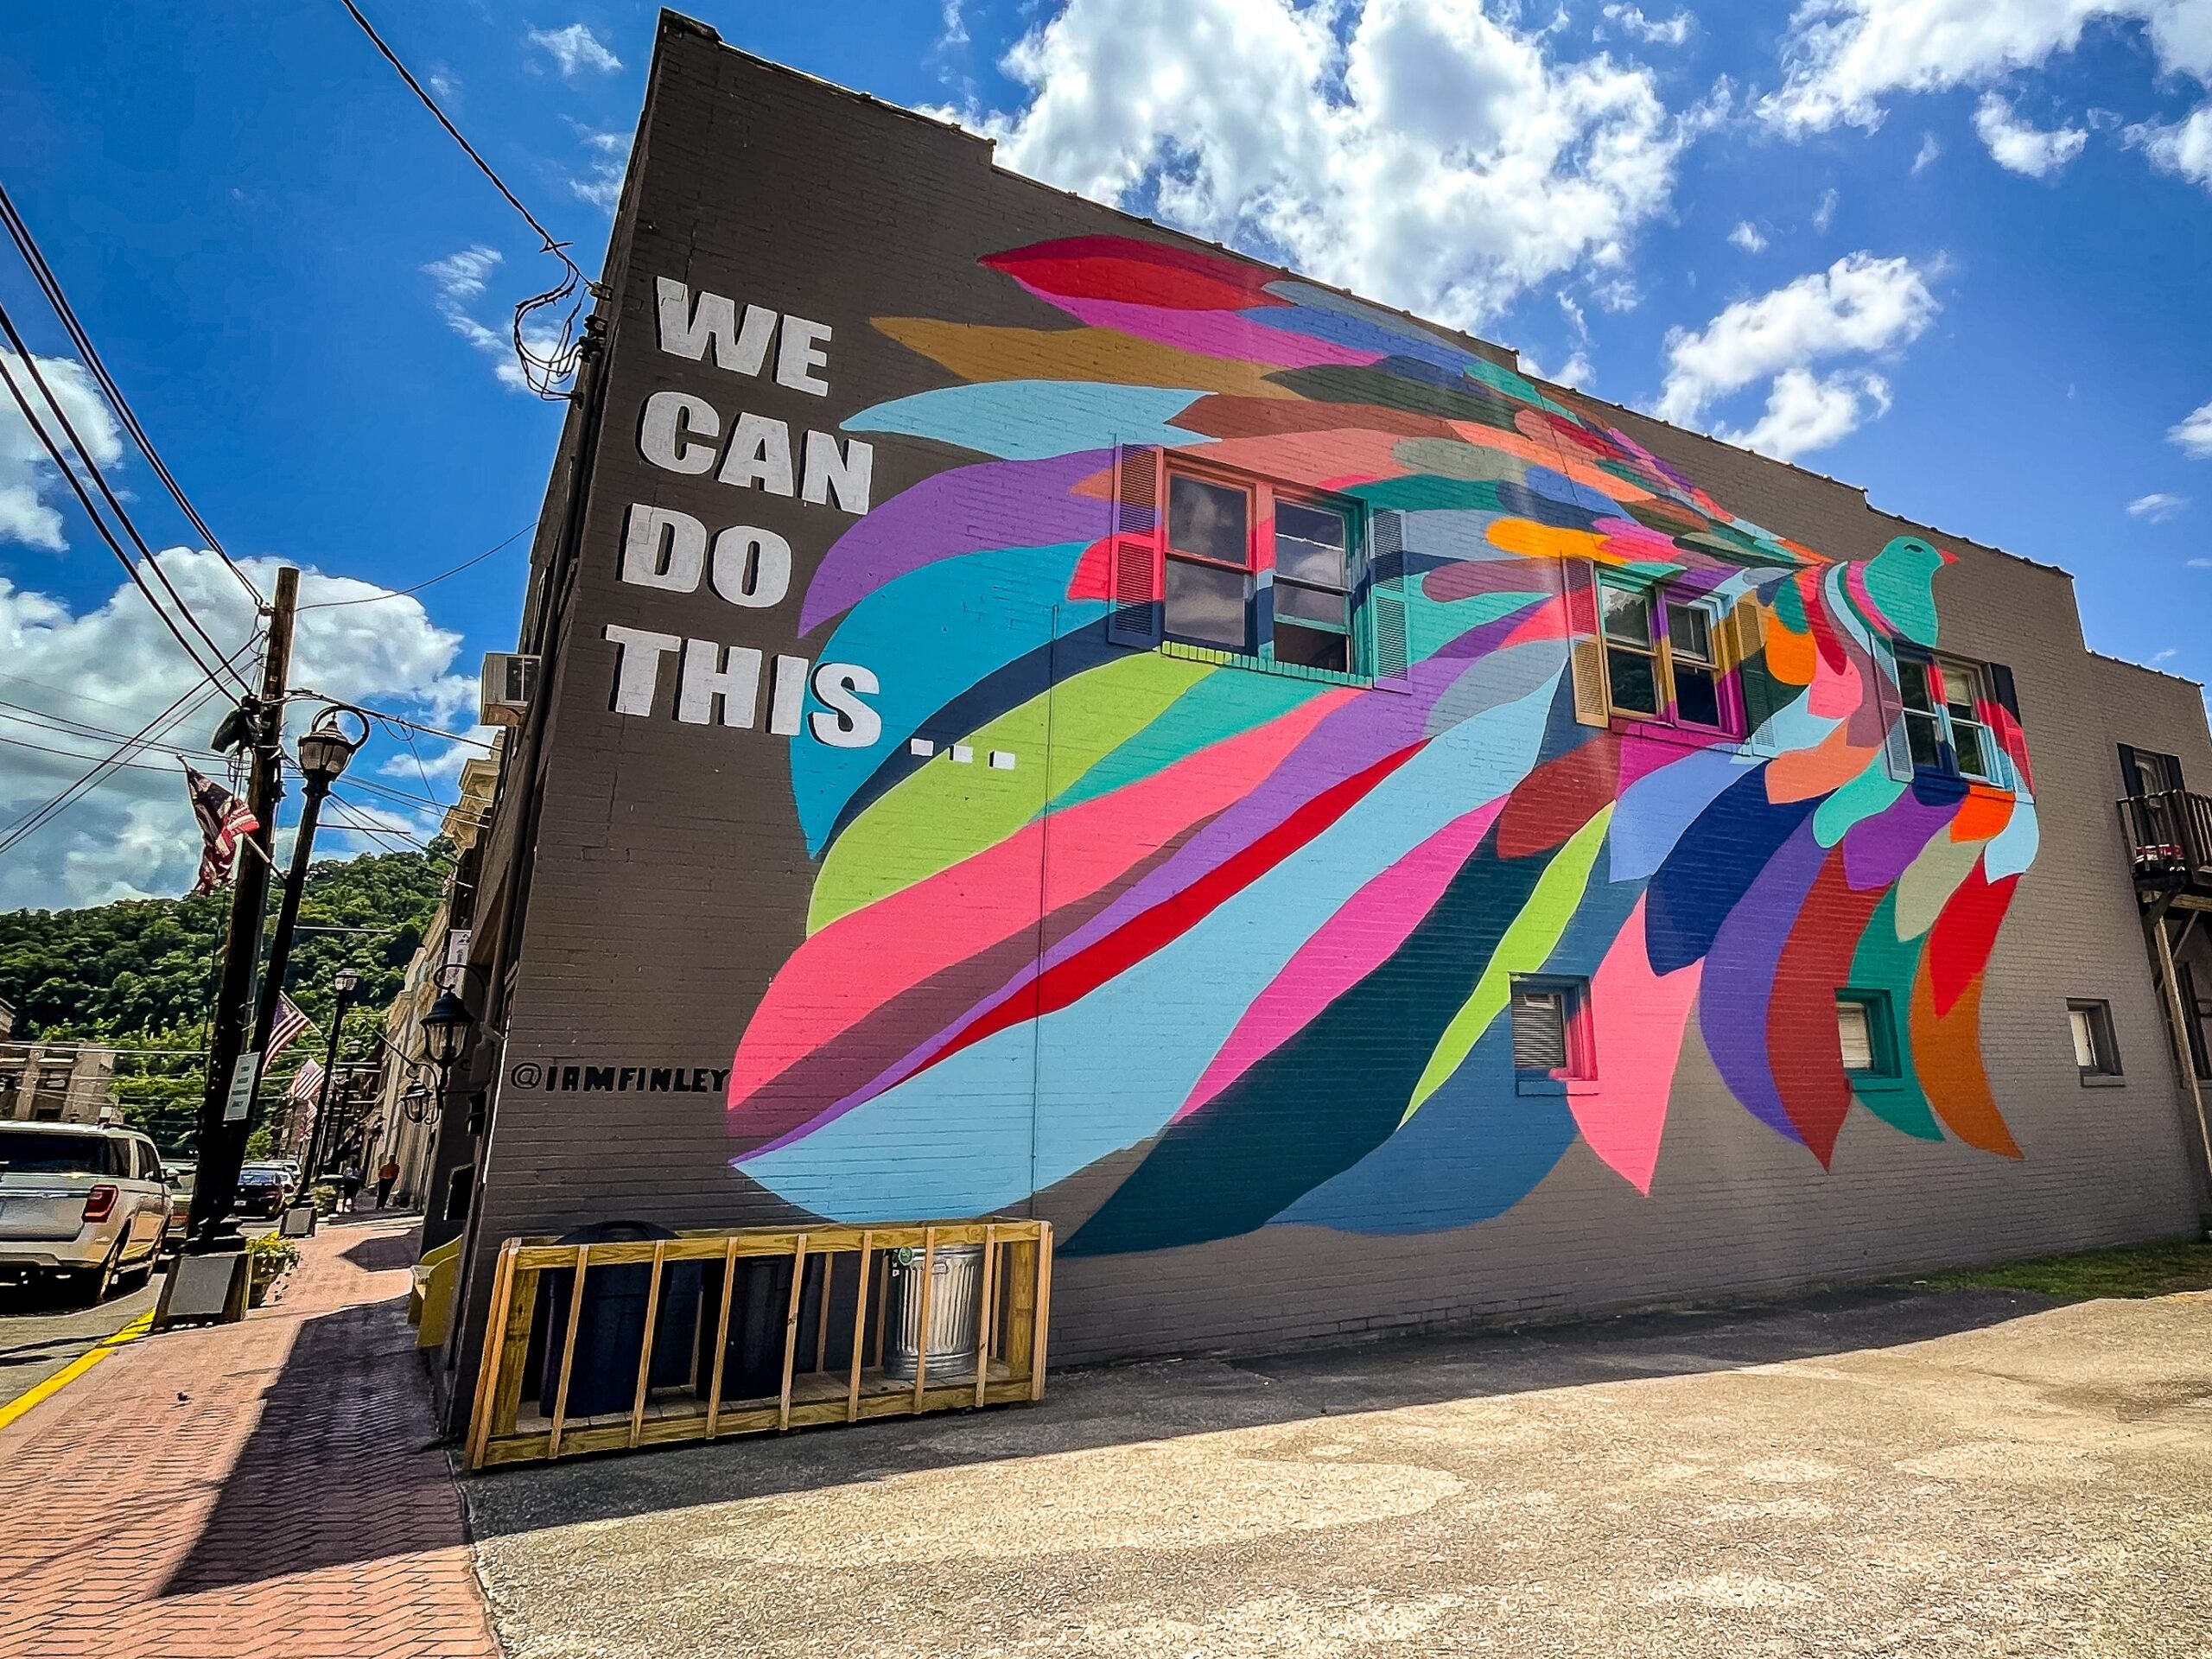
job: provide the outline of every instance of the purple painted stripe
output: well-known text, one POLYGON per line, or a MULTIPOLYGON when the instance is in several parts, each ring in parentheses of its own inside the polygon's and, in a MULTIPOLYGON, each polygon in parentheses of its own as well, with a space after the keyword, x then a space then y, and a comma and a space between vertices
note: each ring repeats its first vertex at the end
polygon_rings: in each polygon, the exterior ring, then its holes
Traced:
POLYGON ((1828 855, 1815 838, 1808 817, 1774 855, 1727 918, 1707 957, 1700 999, 1700 1028, 1718 1072, 1742 1105, 1777 1133, 1802 1144, 1803 1138, 1787 1113, 1773 1077, 1768 1043, 1768 1016, 1777 968, 1808 896, 1828 855))

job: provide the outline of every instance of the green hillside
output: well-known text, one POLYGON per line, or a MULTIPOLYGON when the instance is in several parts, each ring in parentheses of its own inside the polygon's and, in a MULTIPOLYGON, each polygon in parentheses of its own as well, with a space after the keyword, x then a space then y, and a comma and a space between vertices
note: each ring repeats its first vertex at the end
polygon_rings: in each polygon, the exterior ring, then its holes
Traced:
MULTIPOLYGON (((188 1134, 203 1087, 200 1057, 210 992, 231 902, 228 890, 207 897, 124 901, 84 909, 0 912, 0 997, 16 1009, 16 1037, 95 1039, 119 1047, 175 1051, 178 1057, 124 1056, 118 1062, 118 1090, 126 1111, 165 1147, 178 1146, 188 1134)), ((301 911, 301 926, 370 929, 366 932, 299 934, 287 975, 290 996, 321 1029, 327 1030, 334 973, 349 965, 363 976, 348 1019, 345 1058, 372 1058, 375 1027, 393 996, 442 893, 449 864, 442 842, 430 851, 370 855, 312 866, 301 911)), ((311 1033, 281 1057, 270 1075, 280 1084, 303 1058, 321 1058, 322 1042, 311 1033)))

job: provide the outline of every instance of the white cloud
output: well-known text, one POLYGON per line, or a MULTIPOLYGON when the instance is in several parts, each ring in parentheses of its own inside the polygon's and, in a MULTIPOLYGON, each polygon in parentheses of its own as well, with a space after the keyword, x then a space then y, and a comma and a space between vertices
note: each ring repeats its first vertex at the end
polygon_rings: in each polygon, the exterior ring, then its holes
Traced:
POLYGON ((561 75, 571 79, 582 69, 609 73, 622 69, 621 61, 597 39, 590 29, 579 22, 557 29, 533 29, 527 37, 529 43, 543 49, 552 56, 561 75))
POLYGON ((2156 652, 2150 658, 2150 663, 2154 665, 2173 658, 2178 654, 2178 648, 2168 647, 2156 652))
POLYGON ((2212 459, 2212 400, 2196 408, 2167 431, 2168 439, 2193 459, 2212 459))
MULTIPOLYGON (((485 325, 469 310, 468 302, 484 295, 491 271, 501 262, 501 254, 480 244, 422 267, 435 283, 437 308, 449 327, 474 347, 494 359, 495 375, 502 385, 519 392, 532 391, 516 355, 511 333, 485 325)), ((524 324, 524 340, 541 359, 556 353, 561 343, 557 327, 524 324)))
POLYGON ((941 30, 935 45, 935 50, 944 51, 967 46, 970 37, 963 13, 961 0, 944 0, 941 16, 941 30))
POLYGON ((1649 17, 1635 4, 1610 3, 1604 7, 1602 15, 1635 39, 1643 43, 1680 47, 1686 42, 1694 22, 1686 10, 1663 20, 1649 17))
POLYGON ((1292 0, 1074 0, 1014 46, 1001 67, 1028 95, 1013 112, 969 111, 960 118, 997 138, 1004 165, 1102 200, 1142 208, 1194 232, 1283 259, 1315 276, 1458 325, 1491 319, 1526 288, 1567 270, 1618 270, 1638 226, 1667 207, 1687 129, 1662 103, 1650 71, 1601 56, 1571 63, 1553 56, 1551 38, 1471 5, 1372 0, 1300 6, 1292 0))
POLYGON ((1886 96, 1986 85, 2075 48, 2091 23, 2141 26, 2161 71, 2204 79, 2212 70, 2212 15, 2202 0, 1810 0, 1794 15, 1783 46, 1785 82, 1758 106, 1764 118, 1792 131, 1819 130, 1846 123, 1870 128, 1879 124, 1886 96))
POLYGON ((1524 353, 1520 354, 1522 369, 1532 378, 1573 389, 1583 389, 1591 385, 1595 378, 1594 366, 1586 349, 1577 347, 1556 371, 1547 371, 1532 356, 1524 353))
POLYGON ((2155 524, 2166 522, 2178 514, 2188 504, 2185 498, 2171 493, 2153 492, 2137 498, 2127 504, 2125 510, 2129 514, 2155 524))
POLYGON ((426 79, 434 93, 442 99, 450 99, 461 86, 460 79, 442 64, 434 67, 426 79))
POLYGON ((1904 257, 1880 258, 1861 251, 1762 296, 1735 302, 1698 333, 1675 328, 1668 337, 1668 373, 1655 413, 1673 423, 1712 429, 1714 435, 1785 459, 1833 442, 1890 408, 1891 390, 1882 377, 1863 369, 1847 369, 1818 378, 1810 365, 1827 359, 1895 353, 1923 333, 1939 308, 1923 272, 1904 257), (1758 423, 1743 431, 1707 424, 1713 405, 1764 378, 1770 381, 1765 410, 1758 423))
POLYGON ((601 132, 586 130, 580 136, 592 155, 587 177, 569 179, 571 190, 579 198, 607 212, 612 212, 619 201, 632 142, 632 134, 624 131, 601 132))
POLYGON ((2212 104, 2201 105, 2178 124, 2164 124, 2147 123, 2127 127, 2124 135, 2127 142, 2144 150, 2156 168, 2212 189, 2212 104))
POLYGON ((2212 569, 2212 558, 2192 558, 2185 562, 2189 568, 2202 569, 2212 569))
MULTIPOLYGON (((66 549, 62 514, 54 502, 70 494, 67 485, 10 392, 0 392, 0 542, 16 541, 54 553, 66 549)), ((0 348, 0 377, 30 405, 41 428, 67 454, 71 448, 57 415, 65 416, 100 467, 111 467, 122 459, 119 428, 86 370, 74 359, 34 355, 30 364, 9 351, 0 348)))
POLYGON ((2087 141, 2087 130, 2068 127, 2045 131, 2022 122, 2000 93, 1986 92, 1977 105, 1974 118, 1975 130, 1994 161, 2005 168, 2025 176, 2041 178, 2063 168, 2079 155, 2087 141))
POLYGON ((1811 216, 1811 223, 1816 232, 1826 232, 1832 224, 1839 200, 1838 192, 1832 187, 1824 191, 1811 216))
POLYGON ((1764 251, 1768 245, 1767 238, 1748 221, 1740 221, 1730 233, 1728 238, 1732 245, 1748 253, 1755 254, 1764 251))
POLYGON ((1935 162, 1942 153, 1942 146, 1933 132, 1924 133, 1910 167, 1911 173, 1916 175, 1935 162))
MULTIPOLYGON (((0 579, 0 697, 128 735, 200 680, 142 596, 125 582, 97 606, 74 612, 61 601, 0 579)), ((28 906, 65 906, 186 890, 198 866, 198 840, 176 757, 152 750, 134 756, 149 768, 122 768, 0 859, 0 910, 28 906)), ((417 598, 395 596, 373 605, 318 606, 388 593, 377 584, 308 571, 302 576, 292 679, 296 684, 438 723, 461 636, 434 625, 417 598)), ((12 717, 1 721, 0 823, 13 823, 86 771, 90 763, 21 747, 29 741, 97 759, 114 748, 116 741, 72 735, 12 717)), ((256 626, 250 599, 213 554, 176 547, 159 555, 162 569, 226 652, 243 645, 256 626)), ((224 709, 213 693, 150 735, 157 741, 199 752, 224 709)), ((243 567, 264 592, 273 586, 276 560, 245 560, 243 567)), ((413 835, 426 836, 437 814, 404 820, 413 835)), ((342 852, 359 840, 333 831, 330 849, 342 852)), ((219 769, 202 754, 202 770, 219 769)), ((381 839, 382 850, 405 843, 381 839)))

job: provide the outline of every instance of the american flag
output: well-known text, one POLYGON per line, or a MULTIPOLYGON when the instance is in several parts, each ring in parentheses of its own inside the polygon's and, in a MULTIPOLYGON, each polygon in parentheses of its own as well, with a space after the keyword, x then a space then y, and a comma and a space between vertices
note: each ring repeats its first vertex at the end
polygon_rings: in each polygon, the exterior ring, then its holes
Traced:
POLYGON ((270 1036, 269 1045, 263 1063, 265 1067, 276 1059, 283 1052, 309 1024, 308 1018, 287 996, 280 996, 279 1010, 270 1036))
POLYGON ((210 893, 230 881, 239 838, 259 829, 258 822, 244 801, 188 766, 185 769, 189 792, 203 839, 203 852, 194 894, 210 893))
POLYGON ((304 1062, 295 1075, 287 1092, 290 1098, 311 1105, 315 1103, 323 1075, 323 1069, 320 1063, 311 1058, 304 1062))

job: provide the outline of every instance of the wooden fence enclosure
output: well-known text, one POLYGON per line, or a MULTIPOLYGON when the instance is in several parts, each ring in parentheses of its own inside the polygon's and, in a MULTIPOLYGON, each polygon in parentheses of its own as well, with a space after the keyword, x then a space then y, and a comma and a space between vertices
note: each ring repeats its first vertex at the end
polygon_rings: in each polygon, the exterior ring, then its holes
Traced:
POLYGON ((467 1433, 469 1469, 597 1452, 1042 1398, 1046 1370, 1052 1241, 1049 1223, 995 1218, 975 1221, 687 1232, 671 1238, 578 1244, 529 1237, 505 1241, 497 1259, 487 1333, 467 1433), (930 1332, 940 1252, 981 1247, 977 1359, 954 1379, 931 1378, 926 1337, 911 1378, 884 1370, 893 1251, 920 1268, 918 1332, 930 1332))

